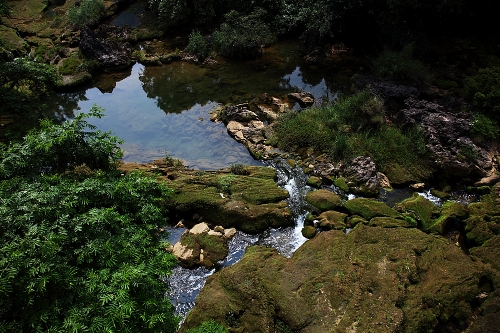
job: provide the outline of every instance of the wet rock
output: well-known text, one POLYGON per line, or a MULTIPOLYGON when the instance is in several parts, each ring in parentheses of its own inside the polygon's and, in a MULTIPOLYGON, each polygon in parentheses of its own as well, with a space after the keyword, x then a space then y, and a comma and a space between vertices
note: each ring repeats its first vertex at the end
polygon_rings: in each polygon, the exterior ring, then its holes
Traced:
POLYGON ((398 117, 398 122, 404 127, 409 127, 417 124, 421 129, 426 141, 426 146, 430 153, 434 162, 435 167, 449 177, 464 177, 470 175, 477 177, 485 177, 492 170, 493 164, 491 158, 486 150, 474 144, 468 136, 470 132, 471 115, 462 113, 450 113, 445 111, 443 107, 435 103, 411 98, 405 101, 407 107, 399 112, 398 117))
POLYGON ((353 80, 357 89, 361 91, 367 89, 373 94, 384 100, 385 104, 390 106, 395 104, 399 105, 405 100, 409 98, 417 98, 419 94, 417 88, 404 85, 389 79, 375 77, 354 75, 353 80))
POLYGON ((335 210, 342 207, 342 199, 336 194, 330 191, 324 189, 320 189, 320 190, 308 192, 306 195, 305 200, 318 209, 322 212, 330 210, 335 210))
POLYGON ((341 231, 330 231, 320 233, 300 247, 290 259, 284 258, 274 249, 262 247, 249 247, 241 261, 216 273, 208 279, 197 299, 196 306, 188 315, 180 331, 181 333, 210 319, 225 323, 233 330, 253 332, 276 332, 278 321, 291 330, 306 333, 331 331, 348 332, 357 327, 362 331, 393 332, 418 332, 424 327, 433 332, 442 326, 459 322, 467 326, 473 318, 484 317, 476 312, 477 298, 485 292, 480 289, 483 277, 491 273, 490 269, 481 263, 473 261, 456 246, 441 238, 426 234, 415 228, 384 228, 359 225, 346 235, 341 231), (224 320, 231 315, 234 320, 230 322, 224 320))
POLYGON ((226 106, 224 109, 224 114, 228 121, 245 122, 249 122, 249 121, 258 119, 258 116, 253 112, 248 109, 248 104, 242 104, 238 105, 234 105, 226 106))
POLYGON ((389 207, 384 203, 374 199, 362 198, 357 198, 346 201, 343 206, 348 210, 350 214, 354 215, 358 215, 368 220, 369 220, 375 217, 389 217, 396 218, 401 216, 398 212, 393 209, 389 207))
POLYGON ((317 231, 315 227, 311 226, 306 226, 302 228, 301 233, 305 238, 310 239, 314 237, 316 235, 317 231))
POLYGON ((306 107, 310 106, 314 104, 314 97, 311 93, 302 91, 301 92, 291 93, 290 92, 287 96, 293 100, 297 102, 298 102, 301 107, 306 107))
POLYGON ((109 40, 100 39, 89 27, 85 26, 81 29, 80 42, 80 50, 82 54, 91 59, 97 60, 102 66, 109 67, 124 67, 130 65, 130 60, 128 56, 131 50, 129 43, 120 43, 109 40))
POLYGON ((346 214, 335 211, 327 211, 322 213, 317 217, 318 221, 316 225, 324 230, 345 230, 346 226, 346 219, 348 215, 346 214))
POLYGON ((375 163, 371 159, 370 157, 361 156, 354 159, 342 167, 341 173, 348 181, 349 189, 351 192, 361 194, 367 196, 374 196, 378 194, 381 184, 375 163))
POLYGON ((212 267, 216 262, 223 259, 227 256, 228 252, 227 238, 224 237, 222 233, 212 230, 204 223, 198 224, 190 230, 185 231, 178 242, 173 246, 172 253, 179 261, 181 266, 188 268, 195 267, 201 265, 208 267, 212 267))

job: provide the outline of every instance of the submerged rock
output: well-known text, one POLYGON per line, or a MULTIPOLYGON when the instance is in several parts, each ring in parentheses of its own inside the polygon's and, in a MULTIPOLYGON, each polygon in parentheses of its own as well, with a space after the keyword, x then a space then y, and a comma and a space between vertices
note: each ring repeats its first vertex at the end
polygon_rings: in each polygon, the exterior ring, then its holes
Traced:
MULTIPOLYGON (((364 332, 403 332, 440 331, 444 327, 449 331, 461 331, 475 320, 480 323, 490 319, 486 310, 481 313, 477 311, 481 305, 492 304, 497 297, 492 291, 499 283, 498 274, 482 264, 473 261, 456 246, 441 238, 426 234, 417 229, 369 227, 361 224, 347 235, 340 231, 322 232, 299 248, 290 259, 284 258, 273 249, 262 247, 250 247, 241 261, 216 273, 208 279, 197 300, 196 306, 188 315, 180 331, 184 332, 210 319, 223 323, 232 330, 246 332, 275 332, 278 326, 289 331, 312 332, 346 332, 354 329, 364 332)), ((491 312, 498 314, 498 309, 491 305, 491 312)))

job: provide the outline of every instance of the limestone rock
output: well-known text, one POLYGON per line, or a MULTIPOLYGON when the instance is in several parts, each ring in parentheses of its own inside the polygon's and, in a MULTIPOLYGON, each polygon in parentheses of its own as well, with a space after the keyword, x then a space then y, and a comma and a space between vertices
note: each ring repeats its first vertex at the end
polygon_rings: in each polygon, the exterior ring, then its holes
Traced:
POLYGON ((495 295, 480 288, 484 285, 498 287, 498 283, 490 280, 491 270, 482 263, 473 261, 456 246, 441 238, 426 234, 415 228, 384 228, 359 225, 346 235, 341 231, 329 231, 320 233, 300 247, 290 259, 284 258, 274 249, 262 247, 249 247, 241 261, 216 273, 208 279, 197 299, 196 306, 189 313, 180 331, 184 332, 210 319, 228 324, 231 330, 271 333, 277 331, 277 321, 289 331, 299 331, 304 333, 333 332, 351 332, 356 326, 360 331, 393 332, 418 332, 424 327, 431 331, 439 331, 440 327, 458 322, 470 325, 474 318, 480 322, 488 315, 488 311, 497 311, 494 304, 495 295), (482 313, 476 312, 479 296, 484 304, 493 304, 482 313), (223 320, 232 314, 235 320, 230 322, 223 320))
POLYGON ((205 233, 209 231, 211 231, 210 230, 209 226, 205 223, 201 223, 197 224, 192 228, 188 231, 193 234, 198 234, 205 233))
POLYGON ((300 92, 294 93, 290 93, 289 92, 288 97, 298 102, 301 107, 305 107, 310 106, 314 104, 314 97, 311 93, 302 91, 300 92))
POLYGON ((334 210, 340 208, 342 205, 342 199, 336 194, 330 191, 323 189, 318 189, 320 190, 308 192, 306 195, 305 200, 318 209, 322 212, 329 210, 334 210))

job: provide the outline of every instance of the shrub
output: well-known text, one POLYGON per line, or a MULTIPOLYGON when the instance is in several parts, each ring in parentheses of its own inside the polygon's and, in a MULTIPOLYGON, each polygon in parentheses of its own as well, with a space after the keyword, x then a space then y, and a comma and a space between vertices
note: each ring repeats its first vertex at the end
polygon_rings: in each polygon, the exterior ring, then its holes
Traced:
POLYGON ((246 167, 242 164, 232 164, 234 165, 230 165, 230 172, 235 175, 248 175, 250 174, 246 167))
POLYGON ((498 137, 498 132, 499 134, 500 129, 497 123, 486 116, 482 114, 475 114, 471 123, 471 132, 488 138, 494 138, 498 137))
POLYGON ((397 80, 424 81, 428 80, 430 76, 429 72, 423 64, 413 56, 414 48, 412 44, 408 44, 399 51, 395 51, 385 48, 378 57, 372 60, 373 71, 377 76, 384 77, 388 77, 397 80))
POLYGON ((231 58, 253 58, 261 55, 263 46, 272 44, 276 40, 276 36, 271 31, 270 27, 260 19, 265 15, 264 9, 257 9, 248 15, 243 15, 233 10, 225 15, 225 21, 213 35, 213 40, 214 48, 223 56, 231 58))
POLYGON ((208 37, 204 37, 199 31, 196 30, 190 33, 189 42, 186 48, 187 51, 192 54, 201 59, 205 59, 205 58, 209 57, 212 52, 212 46, 210 41, 208 37))
POLYGON ((69 21, 72 26, 76 28, 80 28, 86 25, 92 26, 100 22, 100 20, 104 17, 105 9, 104 5, 101 0, 82 0, 78 5, 73 7, 69 9, 68 14, 69 21))
POLYGON ((1 151, 0 167, 2 178, 0 182, 0 219, 2 223, 0 240, 0 332, 176 332, 178 320, 173 314, 173 306, 165 296, 166 286, 163 280, 168 276, 175 264, 175 258, 165 251, 167 245, 159 239, 159 227, 165 224, 167 213, 164 203, 172 192, 154 178, 135 173, 124 175, 112 168, 99 171, 83 166, 73 167, 78 163, 85 163, 90 166, 101 166, 102 161, 114 161, 118 155, 117 141, 97 133, 85 132, 88 127, 84 119, 90 115, 83 115, 64 125, 44 125, 41 130, 32 131, 24 141, 1 151), (37 161, 31 169, 27 166, 37 161))
POLYGON ((365 91, 351 96, 340 98, 336 103, 308 109, 298 112, 291 111, 279 117, 273 128, 270 143, 275 145, 284 150, 290 150, 301 147, 310 147, 327 152, 332 159, 349 159, 359 156, 370 156, 381 169, 396 164, 416 175, 427 170, 425 141, 420 131, 414 129, 405 132, 395 126, 385 123, 383 104, 378 98, 365 91))
POLYGON ((91 132, 85 131, 86 128, 95 129, 86 121, 86 117, 103 117, 103 109, 93 105, 89 113, 82 113, 76 116, 73 121, 57 125, 47 120, 42 120, 40 129, 34 130, 27 134, 23 142, 19 143, 14 143, 9 147, 0 147, 0 179, 10 178, 14 176, 30 176, 42 173, 47 174, 55 174, 85 164, 90 168, 108 170, 113 169, 117 162, 122 156, 122 152, 117 146, 121 141, 116 137, 107 132, 91 132))
POLYGON ((491 68, 480 69, 478 74, 474 77, 470 77, 465 80, 465 87, 468 98, 473 101, 473 105, 476 110, 489 116, 496 120, 500 120, 500 67, 496 66, 491 68))

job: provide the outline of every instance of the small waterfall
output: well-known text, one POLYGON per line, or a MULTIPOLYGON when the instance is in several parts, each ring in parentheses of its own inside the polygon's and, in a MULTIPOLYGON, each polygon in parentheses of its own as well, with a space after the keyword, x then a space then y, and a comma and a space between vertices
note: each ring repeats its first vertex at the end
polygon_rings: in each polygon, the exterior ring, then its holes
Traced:
MULTIPOLYGON (((310 189, 306 184, 307 177, 299 166, 292 167, 283 160, 265 162, 268 166, 274 168, 277 172, 277 184, 288 191, 290 195, 288 201, 289 207, 295 219, 295 226, 286 228, 270 229, 256 235, 247 234, 239 231, 229 242, 229 254, 225 259, 217 263, 217 267, 210 269, 202 267, 194 269, 187 269, 179 266, 174 269, 167 282, 170 290, 168 296, 175 308, 175 312, 183 318, 187 315, 188 311, 193 308, 197 297, 207 278, 218 270, 236 263, 242 258, 248 246, 259 245, 275 248, 280 254, 288 258, 307 240, 302 236, 301 231, 307 213, 304 197, 310 189)), ((183 230, 173 229, 167 230, 172 233, 169 239, 174 244, 179 238, 183 230)))

